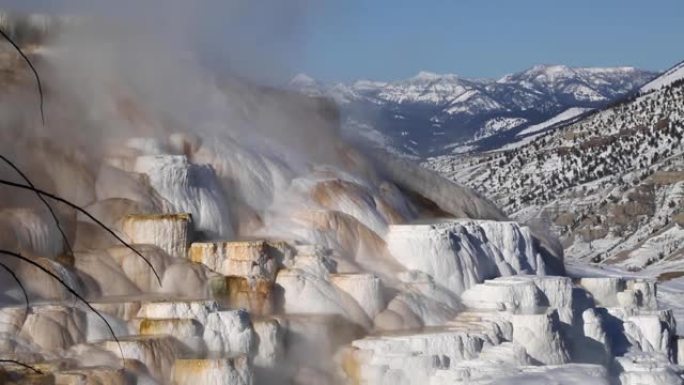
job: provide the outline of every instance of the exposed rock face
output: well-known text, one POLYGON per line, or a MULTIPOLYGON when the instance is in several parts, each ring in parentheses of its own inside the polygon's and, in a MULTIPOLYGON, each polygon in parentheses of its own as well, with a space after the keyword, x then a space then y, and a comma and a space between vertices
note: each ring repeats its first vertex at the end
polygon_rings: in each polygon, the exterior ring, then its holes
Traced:
POLYGON ((131 215, 126 218, 123 225, 123 231, 128 236, 132 243, 139 244, 151 244, 159 247, 171 256, 178 258, 185 258, 190 240, 192 236, 190 223, 193 218, 188 214, 161 214, 157 215, 131 215))
POLYGON ((193 319, 141 319, 139 323, 139 334, 144 336, 157 335, 167 335, 172 336, 184 345, 183 348, 188 351, 203 352, 206 348, 202 337, 203 331, 203 325, 193 319))
POLYGON ((213 301, 205 300, 207 301, 155 301, 143 303, 138 313, 138 318, 147 319, 194 319, 204 325, 209 314, 218 310, 217 304, 213 301))
POLYGON ((189 259, 205 265, 210 269, 226 276, 240 276, 265 279, 273 282, 278 269, 287 259, 291 258, 292 252, 291 248, 285 242, 256 240, 252 241, 218 242, 204 243, 195 242, 191 246, 189 252, 189 259))
POLYGON ((251 385, 253 381, 252 369, 248 356, 237 356, 232 358, 214 359, 180 359, 175 362, 173 371, 172 382, 177 385, 195 385, 199 384, 214 385, 251 385))
POLYGON ((268 315, 274 312, 275 291, 273 282, 265 279, 251 279, 240 276, 218 276, 212 278, 209 283, 213 298, 222 305, 231 308, 243 308, 248 310, 251 314, 260 315, 268 315))

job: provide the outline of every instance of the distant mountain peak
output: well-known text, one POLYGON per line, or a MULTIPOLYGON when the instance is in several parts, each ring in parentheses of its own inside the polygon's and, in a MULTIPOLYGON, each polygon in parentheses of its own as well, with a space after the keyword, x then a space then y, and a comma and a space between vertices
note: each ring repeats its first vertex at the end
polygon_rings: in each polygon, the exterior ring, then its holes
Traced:
POLYGON ((547 81, 555 81, 559 79, 571 79, 573 78, 580 79, 593 76, 629 76, 641 73, 650 73, 647 71, 643 71, 631 66, 603 67, 575 67, 559 64, 539 64, 522 71, 506 75, 499 79, 497 83, 517 82, 521 79, 547 81))
POLYGON ((533 66, 522 71, 517 72, 505 75, 499 80, 510 79, 523 76, 535 76, 540 74, 563 73, 572 73, 574 69, 566 65, 550 64, 538 64, 533 66))
POLYGON ((566 65, 552 64, 537 64, 539 65, 535 65, 529 70, 525 72, 568 72, 572 71, 572 68, 566 65))
POLYGON ((410 79, 410 80, 429 81, 433 81, 438 79, 442 77, 443 75, 428 71, 420 71, 420 72, 410 79))
POLYGON ((314 86, 318 85, 318 83, 315 79, 304 73, 300 73, 296 75, 289 82, 291 86, 314 86))
POLYGON ((471 80, 462 78, 458 75, 449 73, 445 74, 441 74, 433 72, 425 71, 420 71, 419 73, 409 79, 397 81, 393 83, 399 84, 406 83, 424 83, 447 82, 452 82, 471 81, 471 80))
POLYGON ((386 82, 367 80, 363 79, 357 81, 352 84, 352 87, 358 89, 365 89, 378 88, 387 86, 386 82))

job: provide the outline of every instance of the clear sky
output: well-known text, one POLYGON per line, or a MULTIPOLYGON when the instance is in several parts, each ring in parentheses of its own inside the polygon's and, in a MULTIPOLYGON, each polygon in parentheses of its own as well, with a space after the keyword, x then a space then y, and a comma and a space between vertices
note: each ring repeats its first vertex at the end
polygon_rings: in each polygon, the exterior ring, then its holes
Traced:
POLYGON ((564 64, 576 66, 602 66, 629 65, 654 70, 662 70, 684 59, 684 0, 390 0, 343 0, 325 3, 309 16, 309 36, 306 42, 304 72, 326 80, 348 80, 360 78, 387 80, 409 77, 421 70, 455 73, 469 77, 496 77, 537 64, 564 64))
POLYGON ((0 6, 51 12, 57 10, 69 12, 86 9, 104 15, 137 20, 154 28, 166 26, 168 31, 186 28, 201 51, 218 63, 244 71, 284 79, 301 71, 324 81, 349 81, 358 79, 393 80, 412 76, 421 70, 443 73, 454 73, 468 77, 497 77, 538 64, 565 64, 573 66, 608 66, 629 65, 651 70, 663 70, 684 59, 684 0, 345 0, 0 0, 0 6))

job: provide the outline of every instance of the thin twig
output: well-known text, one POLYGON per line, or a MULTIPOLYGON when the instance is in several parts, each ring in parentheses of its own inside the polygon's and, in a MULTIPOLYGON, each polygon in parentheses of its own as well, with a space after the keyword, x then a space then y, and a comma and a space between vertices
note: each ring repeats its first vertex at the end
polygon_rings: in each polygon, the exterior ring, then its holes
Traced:
POLYGON ((14 252, 6 250, 0 249, 0 253, 20 260, 33 266, 39 269, 50 276, 57 281, 73 295, 81 301, 103 321, 117 344, 121 354, 122 364, 125 370, 125 357, 119 340, 110 324, 102 314, 96 309, 85 299, 81 296, 63 280, 63 279, 52 272, 34 261, 14 252))
POLYGON ((19 46, 0 28, 0 35, 6 39, 15 49, 28 65, 33 73, 36 80, 37 85, 39 94, 39 105, 41 117, 42 126, 45 127, 44 104, 44 97, 42 85, 39 74, 38 73, 30 59, 26 56, 19 46))
MULTIPOLYGON (((35 78, 39 95, 39 106, 41 117, 42 126, 45 128, 44 99, 42 84, 39 74, 31 61, 24 53, 20 47, 0 28, 0 33, 15 49, 25 61, 31 70, 35 78)), ((56 215, 51 207, 43 197, 39 195, 39 197, 48 209, 54 220, 63 238, 69 254, 73 256, 73 250, 59 221, 56 215)), ((23 172, 4 156, 0 155, 0 158, 13 168, 27 183, 33 187, 33 184, 23 172)))
POLYGON ((126 247, 132 251, 142 259, 151 269, 157 279, 160 286, 162 285, 161 279, 151 262, 138 251, 120 237, 111 229, 84 209, 77 205, 65 199, 34 187, 2 179, 0 179, 0 184, 23 189, 33 191, 41 195, 62 203, 84 214, 105 230, 126 247))
POLYGON ((31 370, 35 373, 39 374, 43 374, 43 372, 36 368, 32 366, 13 359, 0 359, 0 363, 9 363, 17 365, 31 370))
MULTIPOLYGON (((52 217, 62 237, 67 248, 68 255, 73 255, 73 249, 66 235, 56 214, 51 206, 43 196, 38 193, 35 193, 38 197, 43 203, 48 210, 52 217)), ((14 163, 4 156, 0 154, 0 159, 9 165, 13 169, 17 172, 26 183, 33 188, 35 188, 34 184, 30 180, 14 163)))

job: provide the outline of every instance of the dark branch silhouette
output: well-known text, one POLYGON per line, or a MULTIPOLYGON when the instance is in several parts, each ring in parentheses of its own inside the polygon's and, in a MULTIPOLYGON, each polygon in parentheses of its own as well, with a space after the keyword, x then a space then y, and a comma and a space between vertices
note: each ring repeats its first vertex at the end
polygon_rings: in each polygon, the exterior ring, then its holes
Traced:
POLYGON ((117 344, 120 350, 123 368, 125 368, 125 357, 119 340, 110 324, 102 314, 72 288, 60 277, 34 261, 14 252, 6 250, 0 249, 0 254, 2 254, 18 259, 35 267, 47 274, 57 281, 73 295, 81 301, 103 321, 117 344))
POLYGON ((17 365, 28 369, 38 374, 43 374, 43 372, 36 368, 32 366, 13 359, 0 359, 0 363, 9 363, 17 365))
POLYGON ((34 187, 2 179, 0 179, 0 184, 23 189, 33 191, 40 195, 60 202, 82 213, 92 220, 98 225, 105 230, 126 247, 132 251, 142 259, 151 269, 157 279, 160 286, 161 286, 161 279, 151 262, 138 251, 116 234, 115 232, 84 209, 77 205, 65 199, 34 187))
MULTIPOLYGON (((63 239, 69 255, 73 255, 73 249, 66 235, 56 214, 51 206, 43 196, 38 193, 35 193, 38 197, 43 203, 48 210, 50 214, 55 222, 58 229, 63 239)), ((4 156, 0 154, 0 159, 6 163, 20 175, 21 177, 30 187, 35 188, 34 184, 30 180, 14 163, 4 156)))
POLYGON ((28 315, 29 311, 29 298, 26 290, 22 283, 13 270, 6 265, 0 262, 0 266, 10 274, 16 282, 20 288, 25 298, 25 306, 26 310, 25 312, 25 316, 28 315))
POLYGON ((39 105, 41 117, 42 126, 45 127, 44 104, 44 97, 42 85, 39 74, 38 73, 30 59, 28 58, 17 44, 0 28, 0 35, 6 39, 15 49, 28 65, 33 73, 36 80, 37 85, 39 94, 39 105))
MULTIPOLYGON (((23 52, 19 46, 0 28, 0 33, 15 49, 26 62, 34 75, 38 89, 39 97, 39 104, 42 126, 45 127, 44 104, 44 96, 40 76, 30 60, 23 52)), ((63 238, 69 254, 73 256, 73 250, 63 229, 59 220, 48 202, 39 194, 37 194, 40 200, 44 203, 54 220, 63 238)), ((35 187, 29 179, 16 165, 4 156, 0 155, 0 159, 7 163, 11 167, 32 187, 35 187)))
MULTIPOLYGON (((78 206, 64 199, 42 191, 36 188, 27 176, 15 165, 5 157, 0 154, 0 158, 16 171, 24 180, 29 185, 26 186, 9 182, 4 184, 20 188, 24 188, 34 191, 45 205, 54 219, 67 247, 70 254, 73 255, 73 250, 66 235, 62 229, 61 224, 49 203, 45 200, 45 196, 63 203, 71 207, 84 214, 103 228, 144 260, 152 270, 161 286, 161 279, 152 265, 145 257, 118 236, 109 228, 86 211, 78 206)), ((125 369, 125 360, 122 347, 113 329, 104 316, 91 305, 72 288, 58 276, 35 262, 20 255, 20 254, 5 250, 0 250, 0 254, 4 254, 18 259, 24 262, 32 265, 49 275, 56 280, 72 294, 80 300, 104 322, 119 348, 121 354, 122 364, 125 369)), ((28 65, 35 77, 39 95, 39 106, 42 126, 45 127, 44 101, 43 89, 39 74, 30 59, 26 56, 22 50, 1 28, 0 33, 15 49, 28 65)), ((27 312, 29 311, 29 303, 28 296, 23 285, 11 269, 5 265, 0 263, 0 266, 4 268, 17 282, 25 296, 27 312)), ((35 368, 17 361, 1 359, 0 363, 13 363, 32 370, 37 373, 43 373, 35 368)))

